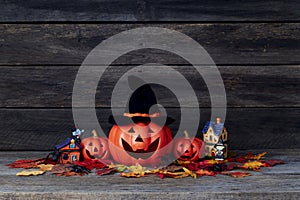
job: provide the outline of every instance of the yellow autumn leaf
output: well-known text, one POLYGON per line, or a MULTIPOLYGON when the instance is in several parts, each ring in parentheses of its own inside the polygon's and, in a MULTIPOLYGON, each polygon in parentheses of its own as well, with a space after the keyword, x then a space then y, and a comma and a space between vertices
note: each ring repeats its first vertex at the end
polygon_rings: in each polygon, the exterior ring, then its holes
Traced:
POLYGON ((252 157, 251 159, 258 160, 259 160, 264 157, 267 153, 268 152, 264 152, 262 153, 261 153, 252 157))
POLYGON ((127 167, 125 165, 119 164, 115 164, 112 163, 107 165, 108 167, 109 168, 114 168, 123 167, 127 167))
POLYGON ((134 165, 130 166, 129 165, 128 170, 129 170, 133 172, 144 172, 145 171, 145 167, 143 167, 139 164, 134 165))
POLYGON ((184 172, 191 176, 195 179, 197 178, 197 174, 194 173, 190 170, 184 167, 183 168, 184 172))
POLYGON ((173 177, 174 178, 176 179, 188 177, 190 175, 187 173, 183 172, 181 175, 173 177))
MULTIPOLYGON (((216 160, 214 160, 210 159, 212 160, 207 160, 206 159, 205 164, 209 164, 214 165, 215 164, 219 164, 220 161, 216 160)), ((222 160, 222 162, 223 162, 223 161, 222 160)))
POLYGON ((127 173, 121 173, 121 176, 124 177, 135 177, 136 178, 145 176, 145 173, 141 173, 137 172, 139 173, 134 172, 131 172, 127 173))
POLYGON ((160 171, 158 170, 160 169, 155 169, 151 170, 145 170, 144 173, 147 174, 154 174, 160 171))
POLYGON ((192 163, 192 162, 188 160, 189 161, 180 160, 176 160, 177 164, 182 165, 187 165, 191 163, 192 163))
POLYGON ((263 167, 263 163, 262 163, 258 161, 251 161, 253 162, 248 162, 243 164, 241 167, 241 168, 246 169, 255 170, 259 170, 262 165, 263 167))
POLYGON ((153 173, 149 170, 146 170, 146 168, 141 166, 142 165, 136 164, 137 165, 128 166, 127 169, 128 170, 132 172, 125 172, 121 173, 121 176, 126 177, 141 177, 145 176, 146 173, 153 173))
POLYGON ((168 175, 177 176, 179 176, 185 173, 186 172, 172 172, 164 171, 160 171, 160 173, 168 175))
POLYGON ((39 170, 24 170, 22 171, 17 173, 16 176, 29 176, 33 175, 34 176, 41 175, 45 173, 45 171, 39 170))
POLYGON ((52 164, 40 164, 36 166, 38 167, 38 168, 43 171, 51 171, 54 165, 52 164))

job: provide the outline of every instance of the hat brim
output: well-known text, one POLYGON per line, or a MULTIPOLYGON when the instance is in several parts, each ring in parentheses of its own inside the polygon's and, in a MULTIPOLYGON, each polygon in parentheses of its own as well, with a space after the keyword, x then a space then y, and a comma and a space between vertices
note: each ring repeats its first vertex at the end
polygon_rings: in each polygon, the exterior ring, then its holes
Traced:
POLYGON ((158 125, 160 121, 165 119, 164 125, 168 125, 173 123, 175 120, 172 118, 167 116, 153 117, 155 118, 145 117, 137 117, 139 116, 133 117, 127 117, 122 115, 116 116, 114 116, 110 115, 108 120, 110 124, 116 125, 120 126, 130 124, 132 123, 132 121, 135 123, 139 122, 148 123, 151 121, 157 123, 158 125))

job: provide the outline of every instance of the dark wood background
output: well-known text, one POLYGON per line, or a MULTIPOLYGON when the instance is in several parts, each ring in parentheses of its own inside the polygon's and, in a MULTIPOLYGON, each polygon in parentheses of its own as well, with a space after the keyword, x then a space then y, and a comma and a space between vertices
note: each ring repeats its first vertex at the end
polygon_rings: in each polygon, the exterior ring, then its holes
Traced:
MULTIPOLYGON (((147 26, 165 27, 179 31, 198 41, 209 53, 217 65, 224 81, 228 103, 226 126, 230 135, 229 148, 234 149, 291 148, 300 149, 300 14, 300 4, 297 0, 285 1, 240 1, 164 0, 160 1, 138 0, 83 0, 79 1, 55 0, 26 1, 16 0, 0 0, 0 125, 1 131, 0 150, 49 150, 60 141, 69 136, 73 123, 71 104, 73 85, 77 71, 85 57, 97 44, 119 32, 133 28, 147 26)), ((96 104, 99 121, 107 133, 111 125, 107 121, 110 114, 110 95, 116 81, 133 64, 143 64, 149 62, 156 62, 172 65, 190 81, 197 94, 201 108, 200 130, 206 120, 210 118, 210 104, 208 92, 204 84, 185 61, 173 55, 157 50, 133 51, 117 59, 101 79, 96 96, 96 104)), ((175 118, 179 118, 177 104, 165 90, 161 90, 160 102, 167 108, 168 114, 175 118)), ((179 120, 170 126, 175 130, 179 120)))

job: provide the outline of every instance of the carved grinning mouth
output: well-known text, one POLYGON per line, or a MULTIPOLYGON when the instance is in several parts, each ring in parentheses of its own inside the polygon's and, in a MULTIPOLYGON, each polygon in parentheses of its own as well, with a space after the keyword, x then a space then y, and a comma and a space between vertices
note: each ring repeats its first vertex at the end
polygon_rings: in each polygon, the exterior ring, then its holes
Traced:
MULTIPOLYGON (((191 156, 187 156, 181 155, 180 158, 187 159, 193 158, 196 154, 198 152, 194 152, 191 156)), ((179 155, 182 154, 178 151, 177 151, 179 155)))
POLYGON ((122 143, 124 150, 128 151, 127 152, 130 156, 136 158, 134 159, 139 159, 139 158, 143 159, 147 159, 153 155, 154 153, 158 148, 159 142, 159 138, 157 139, 149 145, 148 150, 145 151, 144 149, 137 149, 135 152, 132 148, 124 139, 122 139, 122 143))
POLYGON ((89 158, 93 159, 98 158, 96 159, 100 159, 105 155, 106 151, 107 150, 103 151, 103 152, 100 156, 96 155, 94 156, 90 154, 89 150, 86 149, 86 154, 87 154, 89 158))

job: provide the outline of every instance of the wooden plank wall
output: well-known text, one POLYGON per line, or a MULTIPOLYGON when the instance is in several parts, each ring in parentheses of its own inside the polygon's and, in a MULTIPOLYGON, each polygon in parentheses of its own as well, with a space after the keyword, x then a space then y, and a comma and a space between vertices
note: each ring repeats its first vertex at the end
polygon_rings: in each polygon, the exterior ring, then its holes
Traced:
MULTIPOLYGON (((0 123, 1 131, 0 150, 48 150, 70 134, 70 129, 73 125, 72 110, 72 90, 77 71, 85 56, 100 42, 122 31, 137 27, 152 26, 170 28, 181 32, 191 37, 202 45, 215 61, 221 73, 227 94, 228 103, 226 125, 230 135, 230 149, 300 148, 300 4, 297 0, 285 1, 238 1, 166 0, 159 1, 139 0, 83 0, 74 2, 65 0, 44 0, 38 1, 0 0, 0 123)), ((110 96, 116 82, 131 66, 151 62, 156 62, 171 65, 188 79, 195 90, 201 107, 200 130, 210 115, 210 105, 209 96, 204 82, 195 77, 195 73, 185 60, 159 50, 143 50, 129 53, 117 59, 104 75, 99 84, 96 96, 96 104, 99 121, 107 134, 111 125, 107 121, 110 112, 110 96)), ((159 102, 163 104, 173 118, 180 118, 176 101, 164 90, 160 90, 159 102)), ((175 129, 178 125, 178 119, 170 128, 175 129)))

